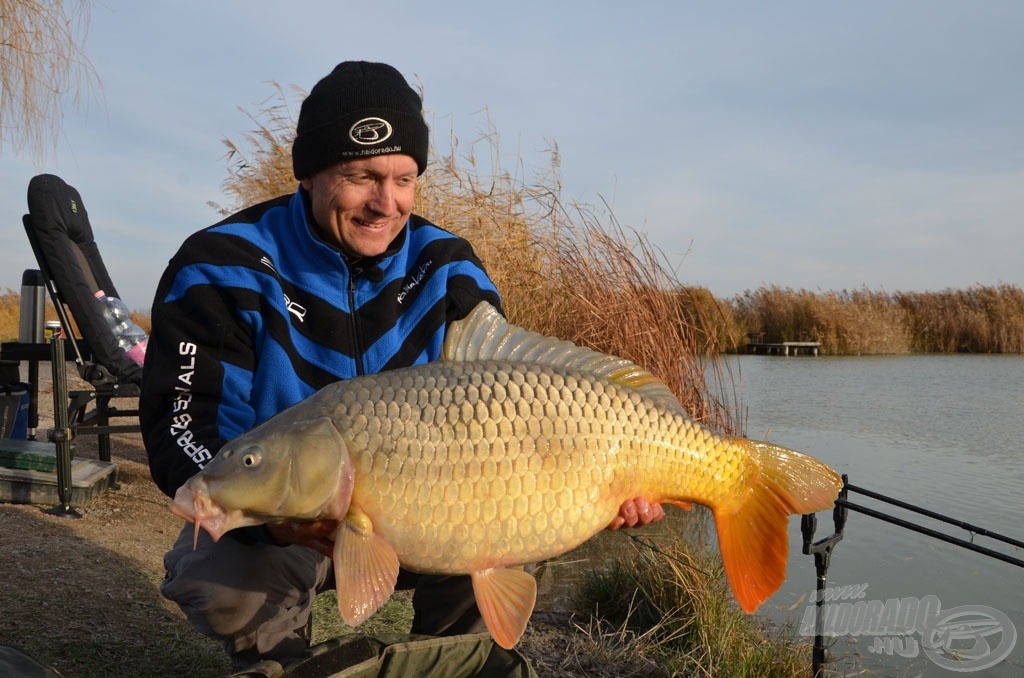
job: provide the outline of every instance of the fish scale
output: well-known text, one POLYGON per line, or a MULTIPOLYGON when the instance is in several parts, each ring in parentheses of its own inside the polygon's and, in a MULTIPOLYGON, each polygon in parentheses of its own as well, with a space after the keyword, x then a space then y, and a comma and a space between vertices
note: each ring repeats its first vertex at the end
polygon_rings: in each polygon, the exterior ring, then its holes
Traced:
MULTIPOLYGON (((451 573, 539 561, 577 546, 612 521, 624 497, 643 496, 656 500, 689 500, 733 491, 729 468, 739 466, 724 453, 708 458, 693 444, 698 430, 679 414, 660 412, 652 403, 624 387, 549 365, 482 361, 461 363, 444 361, 421 367, 414 375, 398 370, 335 386, 345 395, 326 393, 319 400, 338 403, 330 415, 345 440, 355 473, 354 502, 370 515, 387 515, 389 520, 375 523, 375 530, 395 548, 406 567, 424 572, 451 573), (389 414, 382 415, 377 395, 386 394, 389 414)), ((705 440, 700 445, 717 450, 705 440)))
POLYGON ((694 422, 664 383, 633 363, 510 325, 488 304, 481 304, 466 319, 449 325, 441 361, 333 383, 225 445, 211 462, 177 491, 172 510, 218 538, 229 529, 276 520, 334 520, 334 569, 340 614, 350 626, 363 622, 393 593, 400 566, 423 573, 471 575, 478 608, 497 643, 514 647, 526 626, 536 598, 536 581, 517 567, 565 553, 609 525, 625 502, 638 497, 688 508, 694 501, 712 509, 726 573, 740 607, 751 613, 780 586, 785 576, 788 515, 831 508, 841 486, 840 476, 816 459, 770 443, 721 434, 694 422))

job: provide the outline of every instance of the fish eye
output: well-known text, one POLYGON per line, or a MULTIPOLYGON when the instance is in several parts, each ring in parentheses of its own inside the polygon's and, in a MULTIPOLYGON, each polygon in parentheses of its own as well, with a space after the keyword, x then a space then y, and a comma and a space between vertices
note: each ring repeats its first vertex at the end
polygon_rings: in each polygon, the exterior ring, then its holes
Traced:
POLYGON ((260 464, 262 457, 261 453, 255 449, 251 449, 244 454, 241 459, 241 464, 246 467, 254 467, 260 464))

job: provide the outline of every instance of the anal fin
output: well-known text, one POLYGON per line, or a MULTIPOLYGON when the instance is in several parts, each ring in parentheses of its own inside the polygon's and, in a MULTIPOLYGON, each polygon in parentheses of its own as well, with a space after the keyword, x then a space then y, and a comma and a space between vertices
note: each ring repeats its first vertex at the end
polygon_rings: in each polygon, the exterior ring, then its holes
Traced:
POLYGON ((370 617, 394 592, 399 570, 399 560, 393 548, 379 535, 373 531, 372 521, 363 512, 351 511, 335 532, 334 567, 339 611, 343 620, 351 626, 358 625, 370 617))
POLYGON ((477 605, 489 631, 497 644, 506 649, 510 649, 515 646, 525 629, 536 602, 537 589, 535 577, 521 569, 507 568, 496 568, 474 572, 471 576, 477 605))

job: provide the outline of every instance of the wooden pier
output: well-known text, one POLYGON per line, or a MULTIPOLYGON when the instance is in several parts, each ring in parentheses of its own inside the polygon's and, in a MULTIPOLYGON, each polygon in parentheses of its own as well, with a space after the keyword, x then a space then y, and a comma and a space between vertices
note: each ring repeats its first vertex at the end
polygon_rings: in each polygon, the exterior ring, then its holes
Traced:
POLYGON ((790 356, 807 355, 818 356, 821 342, 751 342, 746 345, 746 349, 748 353, 761 355, 775 355, 790 356))

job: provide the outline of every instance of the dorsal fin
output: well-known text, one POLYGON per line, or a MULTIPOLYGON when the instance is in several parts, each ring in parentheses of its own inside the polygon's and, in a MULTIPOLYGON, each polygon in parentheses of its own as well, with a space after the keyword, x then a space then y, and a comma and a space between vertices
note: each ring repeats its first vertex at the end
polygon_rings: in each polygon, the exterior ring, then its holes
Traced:
POLYGON ((452 323, 447 331, 442 354, 444 360, 461 361, 494 360, 535 363, 562 367, 597 376, 630 388, 668 408, 683 411, 678 399, 662 381, 646 370, 624 359, 609 355, 556 338, 543 335, 509 323, 493 306, 486 302, 480 302, 466 318, 452 323))

